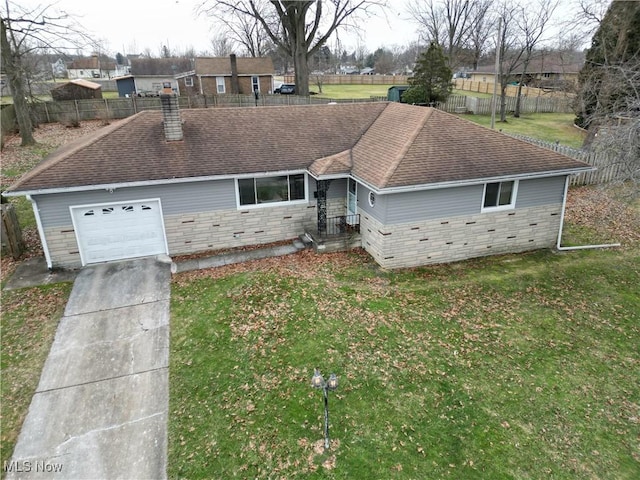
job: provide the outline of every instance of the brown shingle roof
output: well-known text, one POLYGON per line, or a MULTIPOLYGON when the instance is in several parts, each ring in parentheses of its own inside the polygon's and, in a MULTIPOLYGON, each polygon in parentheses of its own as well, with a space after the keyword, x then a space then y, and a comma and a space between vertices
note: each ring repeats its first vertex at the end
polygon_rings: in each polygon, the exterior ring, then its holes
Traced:
POLYGON ((348 172, 379 189, 585 168, 587 164, 485 128, 438 110, 395 103, 378 102, 330 105, 285 106, 254 108, 219 108, 184 110, 179 113, 183 121, 184 141, 168 142, 164 139, 161 111, 145 111, 104 128, 56 151, 9 189, 13 192, 98 185, 308 169, 317 176, 348 172))
POLYGON ((130 73, 134 76, 163 76, 172 77, 177 74, 188 71, 193 70, 193 63, 191 59, 179 57, 165 58, 134 58, 130 60, 131 64, 130 73))
POLYGON ((68 64, 68 69, 96 69, 100 68, 104 70, 113 69, 115 68, 115 62, 105 57, 98 58, 97 56, 91 56, 93 57, 80 58, 73 61, 68 64))
POLYGON ((84 79, 74 79, 64 84, 54 87, 54 89, 63 89, 70 85, 77 85, 86 88, 90 89, 95 90, 101 89, 101 84, 84 79))
MULTIPOLYGON (((196 75, 215 75, 228 76, 232 74, 231 69, 231 62, 229 57, 197 57, 195 63, 196 75)), ((239 75, 274 75, 274 69, 272 61, 270 57, 237 57, 237 66, 239 75)))
POLYGON ((395 103, 389 105, 363 137, 361 142, 353 149, 353 174, 378 188, 389 188, 423 184, 465 181, 476 179, 523 175, 587 167, 587 164, 557 153, 508 136, 436 109, 409 107, 395 103))
POLYGON ((352 165, 351 150, 345 150, 345 151, 326 157, 315 160, 308 169, 310 173, 316 176, 343 174, 348 174, 351 170, 352 165))

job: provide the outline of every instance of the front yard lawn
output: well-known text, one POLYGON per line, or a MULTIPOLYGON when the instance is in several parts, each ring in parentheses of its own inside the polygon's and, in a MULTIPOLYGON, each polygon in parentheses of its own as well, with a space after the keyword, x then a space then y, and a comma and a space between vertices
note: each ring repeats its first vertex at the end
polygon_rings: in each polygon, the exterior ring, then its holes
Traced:
MULTIPOLYGON (((552 143, 557 142, 563 145, 579 149, 582 145, 586 136, 585 132, 574 126, 575 115, 563 113, 540 113, 536 114, 523 114, 518 118, 508 115, 506 123, 499 122, 499 114, 497 115, 495 125, 495 130, 501 130, 507 133, 512 133, 524 135, 552 143)), ((490 128, 491 120, 490 115, 473 115, 464 114, 460 117, 490 128)))
POLYGON ((334 478, 338 479, 467 478, 639 478, 640 379, 640 251, 637 244, 620 249, 556 253, 543 251, 391 272, 380 269, 365 253, 315 255, 309 252, 279 259, 177 275, 173 283, 170 369, 169 478, 334 478), (323 424, 322 394, 309 386, 314 367, 339 376, 340 387, 329 395, 332 448, 328 454, 322 454, 323 424))
POLYGON ((0 371, 2 378, 0 389, 0 414, 2 425, 0 437, 0 463, 4 466, 9 460, 32 398, 38 383, 41 371, 53 340, 59 320, 62 316, 72 285, 67 283, 34 288, 28 288, 12 291, 1 291, 2 313, 1 320, 2 346, 0 350, 0 371))

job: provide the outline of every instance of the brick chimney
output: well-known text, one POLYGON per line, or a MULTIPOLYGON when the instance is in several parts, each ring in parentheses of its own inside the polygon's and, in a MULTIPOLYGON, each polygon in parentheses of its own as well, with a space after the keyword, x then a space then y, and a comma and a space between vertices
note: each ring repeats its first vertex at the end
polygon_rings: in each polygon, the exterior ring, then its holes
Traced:
POLYGON ((230 54, 231 74, 231 94, 239 94, 239 81, 238 76, 237 59, 235 54, 230 54))
POLYGON ((183 139, 182 123, 179 110, 177 97, 174 91, 172 91, 170 82, 163 82, 163 88, 160 95, 163 117, 163 123, 166 141, 179 141, 183 139))

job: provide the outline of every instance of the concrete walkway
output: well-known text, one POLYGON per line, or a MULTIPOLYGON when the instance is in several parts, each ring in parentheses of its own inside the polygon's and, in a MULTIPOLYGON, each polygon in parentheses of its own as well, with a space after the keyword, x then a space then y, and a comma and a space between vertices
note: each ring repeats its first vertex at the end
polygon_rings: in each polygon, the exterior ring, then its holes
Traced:
POLYGON ((289 255, 306 248, 305 244, 301 241, 297 239, 291 242, 293 243, 287 245, 271 246, 251 250, 241 251, 234 251, 213 256, 186 260, 175 263, 173 267, 176 273, 210 268, 239 263, 266 258, 289 255))
POLYGON ((86 267, 79 272, 17 442, 7 476, 8 480, 27 478, 86 479, 166 479, 167 453, 170 260, 167 256, 166 261, 150 258, 86 267))

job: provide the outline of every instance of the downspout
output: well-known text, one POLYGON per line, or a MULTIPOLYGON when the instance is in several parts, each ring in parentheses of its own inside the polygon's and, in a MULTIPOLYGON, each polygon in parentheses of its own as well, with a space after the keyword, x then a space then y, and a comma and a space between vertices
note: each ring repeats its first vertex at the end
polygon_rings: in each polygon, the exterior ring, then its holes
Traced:
POLYGON ((26 195, 27 200, 31 201, 39 235, 41 239, 43 249, 48 270, 52 270, 52 263, 43 226, 40 218, 39 211, 37 205, 36 200, 31 197, 31 195, 26 195))
POLYGON ((587 249, 606 248, 618 247, 622 245, 620 243, 610 244, 589 245, 579 246, 571 246, 569 247, 565 246, 561 246, 562 236, 564 221, 567 197, 570 180, 570 176, 567 174, 565 181, 565 185, 563 197, 562 207, 559 230, 556 248, 559 251, 567 251, 587 249))

